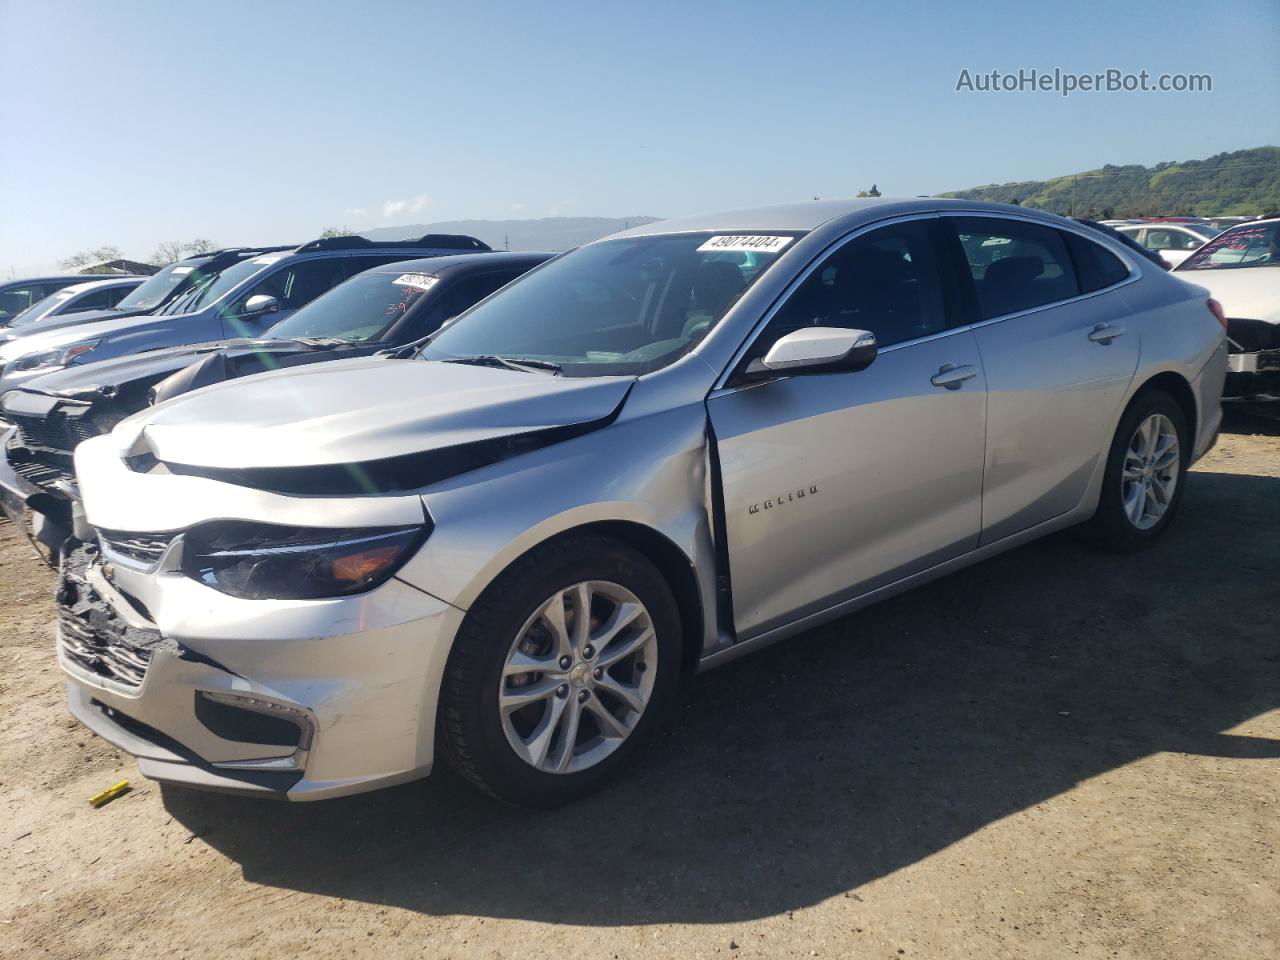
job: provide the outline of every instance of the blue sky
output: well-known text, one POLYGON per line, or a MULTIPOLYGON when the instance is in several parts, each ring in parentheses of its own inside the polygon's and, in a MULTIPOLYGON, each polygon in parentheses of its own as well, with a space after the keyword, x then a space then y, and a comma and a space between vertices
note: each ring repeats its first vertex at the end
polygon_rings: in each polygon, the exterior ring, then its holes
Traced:
POLYGON ((678 215, 735 206, 849 195, 876 182, 887 195, 925 194, 993 182, 1040 178, 1113 163, 1154 163, 1280 142, 1280 2, 1237 0, 1229 4, 1151 3, 1053 4, 989 0, 980 4, 763 2, 519 3, 401 3, 390 0, 238 0, 217 4, 0 0, 0 276, 46 268, 76 250, 108 243, 145 258, 161 240, 206 237, 223 244, 303 241, 327 226, 371 227, 466 217, 678 215), (1208 94, 982 94, 954 92, 960 69, 1015 71, 1019 68, 1212 73, 1215 88, 1208 94))

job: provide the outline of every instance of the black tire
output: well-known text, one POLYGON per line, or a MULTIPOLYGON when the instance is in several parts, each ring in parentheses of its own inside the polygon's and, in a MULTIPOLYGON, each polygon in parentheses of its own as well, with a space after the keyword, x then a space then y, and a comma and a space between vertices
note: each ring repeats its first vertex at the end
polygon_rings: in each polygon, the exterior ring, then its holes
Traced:
POLYGON ((467 780, 496 798, 521 807, 547 808, 569 803, 601 788, 624 766, 654 731, 678 684, 682 646, 680 616, 671 588, 661 573, 645 556, 625 544, 593 534, 569 535, 534 549, 503 572, 468 610, 447 662, 440 699, 438 747, 448 762, 467 780), (632 592, 647 608, 657 639, 657 673, 649 702, 632 731, 612 753, 592 767, 573 773, 548 773, 531 766, 514 751, 502 728, 498 700, 503 668, 518 631, 549 596, 576 583, 590 580, 613 582, 632 592))
POLYGON ((1103 548, 1118 552, 1131 552, 1147 547, 1165 531, 1175 518, 1186 486, 1185 480, 1190 461, 1192 439, 1185 414, 1173 397, 1163 391, 1152 389, 1141 394, 1132 401, 1121 420, 1109 450, 1098 510, 1084 528, 1089 539, 1103 548), (1146 529, 1139 528, 1127 516, 1123 503, 1123 486, 1121 476, 1128 447, 1139 425, 1153 414, 1161 414, 1171 421, 1177 431, 1179 451, 1178 479, 1168 506, 1158 522, 1146 529))

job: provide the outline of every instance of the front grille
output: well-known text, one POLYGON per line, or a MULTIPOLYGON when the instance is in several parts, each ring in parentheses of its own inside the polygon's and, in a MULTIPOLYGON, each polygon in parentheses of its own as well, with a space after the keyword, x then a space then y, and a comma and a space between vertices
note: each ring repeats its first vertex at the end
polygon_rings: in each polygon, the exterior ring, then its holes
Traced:
POLYGON ((54 465, 36 460, 15 461, 10 464, 15 473, 34 485, 41 488, 46 489, 61 481, 74 483, 74 476, 71 471, 54 465))
POLYGON ((95 633, 87 622, 63 609, 59 609, 59 620, 61 631, 60 640, 63 652, 69 660, 88 672, 117 681, 131 687, 139 686, 144 678, 151 659, 151 650, 132 648, 120 643, 114 643, 100 634, 95 633))
POLYGON ((20 436, 25 445, 40 447, 70 453, 82 441, 98 436, 101 432, 93 421, 83 417, 69 417, 55 412, 49 416, 43 417, 9 413, 8 418, 18 426, 20 436))
POLYGON ((131 561, 144 568, 154 567, 158 563, 166 550, 177 534, 172 532, 168 533, 154 534, 131 533, 107 530, 99 528, 99 533, 102 546, 112 554, 131 561))
POLYGON ((89 545, 81 545, 67 552, 63 562, 57 599, 60 648, 67 662, 72 666, 95 676, 111 680, 128 687, 139 687, 144 680, 155 646, 163 640, 159 631, 132 626, 118 616, 112 606, 86 579, 86 572, 96 559, 96 549, 89 545))

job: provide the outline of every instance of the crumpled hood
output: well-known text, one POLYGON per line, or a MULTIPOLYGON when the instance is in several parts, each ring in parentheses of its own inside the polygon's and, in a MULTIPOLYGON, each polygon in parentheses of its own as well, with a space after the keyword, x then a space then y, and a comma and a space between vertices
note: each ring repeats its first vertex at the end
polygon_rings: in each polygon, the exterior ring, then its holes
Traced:
POLYGON ((1236 319, 1251 319, 1280 324, 1280 267, 1259 266, 1255 267, 1217 269, 1175 270, 1173 276, 1206 289, 1223 306, 1226 317, 1236 319))
POLYGON ((635 378, 572 378, 453 363, 374 358, 337 361, 272 372, 207 387, 138 413, 119 424, 112 435, 124 456, 151 454, 164 463, 230 469, 334 465, 375 461, 552 428, 574 426, 608 418, 618 409, 635 378))
POLYGON ((309 348, 292 340, 263 340, 235 339, 196 344, 187 344, 126 355, 86 365, 74 365, 54 371, 25 382, 21 389, 78 398, 89 398, 124 391, 138 383, 148 385, 182 370, 212 353, 221 352, 233 357, 261 355, 265 357, 307 352, 309 348))

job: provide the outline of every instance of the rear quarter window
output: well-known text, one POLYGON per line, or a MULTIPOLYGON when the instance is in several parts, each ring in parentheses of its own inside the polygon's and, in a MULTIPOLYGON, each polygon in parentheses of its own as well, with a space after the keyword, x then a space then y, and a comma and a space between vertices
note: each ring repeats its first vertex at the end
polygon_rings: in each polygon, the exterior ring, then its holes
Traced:
POLYGON ((1129 277, 1129 269, 1118 257, 1100 245, 1076 234, 1062 231, 1075 266, 1081 293, 1090 293, 1116 284, 1129 277))

